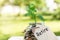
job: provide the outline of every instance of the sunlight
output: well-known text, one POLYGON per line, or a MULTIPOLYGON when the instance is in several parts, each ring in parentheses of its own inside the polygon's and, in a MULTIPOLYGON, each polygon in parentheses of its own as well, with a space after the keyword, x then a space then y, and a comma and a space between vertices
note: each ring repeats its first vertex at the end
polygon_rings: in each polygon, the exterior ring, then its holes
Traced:
POLYGON ((4 16, 11 15, 15 15, 19 13, 21 14, 25 14, 27 11, 23 8, 21 8, 18 6, 6 5, 2 7, 1 14, 4 16))
POLYGON ((57 4, 53 1, 55 0, 47 0, 45 1, 47 6, 49 9, 49 11, 53 12, 55 8, 56 10, 57 8, 57 4))
POLYGON ((5 0, 0 0, 0 5, 3 1, 5 0))
POLYGON ((12 3, 15 1, 13 0, 8 0, 12 3))

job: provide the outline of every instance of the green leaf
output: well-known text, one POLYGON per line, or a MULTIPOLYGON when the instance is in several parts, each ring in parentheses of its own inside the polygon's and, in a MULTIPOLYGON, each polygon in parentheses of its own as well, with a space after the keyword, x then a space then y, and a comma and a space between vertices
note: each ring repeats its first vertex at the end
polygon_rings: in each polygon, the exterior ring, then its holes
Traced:
POLYGON ((38 15, 38 17, 40 20, 45 21, 42 15, 38 15))

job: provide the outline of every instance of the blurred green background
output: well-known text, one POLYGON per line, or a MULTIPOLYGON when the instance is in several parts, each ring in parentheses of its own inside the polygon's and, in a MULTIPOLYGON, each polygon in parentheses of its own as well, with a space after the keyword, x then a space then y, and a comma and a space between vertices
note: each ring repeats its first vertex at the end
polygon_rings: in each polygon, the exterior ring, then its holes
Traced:
POLYGON ((0 40, 8 40, 9 37, 14 36, 24 36, 24 32, 23 31, 28 27, 29 23, 37 22, 41 23, 39 22, 44 22, 46 26, 47 25, 52 31, 53 32, 58 36, 60 36, 60 0, 0 0, 0 40))

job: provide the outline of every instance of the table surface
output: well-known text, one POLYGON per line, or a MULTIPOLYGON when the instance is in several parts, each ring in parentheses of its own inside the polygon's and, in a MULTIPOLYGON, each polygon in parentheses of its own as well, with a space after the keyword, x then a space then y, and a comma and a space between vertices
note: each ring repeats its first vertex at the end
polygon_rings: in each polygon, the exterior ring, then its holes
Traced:
MULTIPOLYGON (((22 36, 13 36, 8 39, 9 40, 24 40, 24 37, 22 36)), ((60 36, 57 36, 58 40, 60 40, 60 36)))
POLYGON ((57 36, 58 40, 60 40, 60 36, 57 36))

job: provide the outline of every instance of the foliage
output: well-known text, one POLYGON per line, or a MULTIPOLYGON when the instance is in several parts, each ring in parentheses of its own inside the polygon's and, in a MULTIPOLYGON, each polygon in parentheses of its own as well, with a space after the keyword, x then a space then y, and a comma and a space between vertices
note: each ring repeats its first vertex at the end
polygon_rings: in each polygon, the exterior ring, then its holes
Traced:
POLYGON ((13 4, 19 6, 21 5, 22 1, 20 0, 15 0, 13 4))
POLYGON ((60 3, 60 0, 55 0, 56 3, 60 3))

